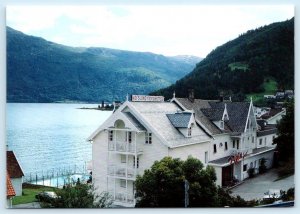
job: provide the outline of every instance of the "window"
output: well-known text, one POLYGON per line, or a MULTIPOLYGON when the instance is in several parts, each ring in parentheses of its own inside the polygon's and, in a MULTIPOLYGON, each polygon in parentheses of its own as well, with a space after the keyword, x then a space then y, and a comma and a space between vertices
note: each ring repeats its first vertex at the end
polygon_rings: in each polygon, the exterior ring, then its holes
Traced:
POLYGON ((239 149, 239 140, 237 140, 237 149, 239 149))
POLYGON ((259 139, 259 145, 262 145, 262 139, 259 139))
POLYGON ((192 127, 188 128, 188 136, 190 137, 192 133, 192 127))
POLYGON ((265 136, 264 141, 265 147, 266 145, 267 138, 265 136))
POLYGON ((252 136, 252 143, 254 143, 254 136, 252 136))
POLYGON ((233 148, 235 148, 235 140, 233 140, 232 145, 233 148))
POLYGON ((257 166, 257 160, 255 160, 254 164, 254 168, 258 167, 257 166))
POLYGON ((121 179, 120 182, 120 187, 125 188, 126 188, 126 180, 121 179))
POLYGON ((121 155, 121 163, 126 163, 126 155, 121 155))
POLYGON ((152 133, 146 133, 145 136, 145 143, 148 144, 152 144, 152 133))
POLYGON ((228 146, 226 141, 225 144, 225 150, 228 150, 228 146))
POLYGON ((215 143, 214 145, 214 153, 218 152, 217 151, 217 147, 215 143))
MULTIPOLYGON (((137 167, 135 168, 139 168, 139 157, 137 157, 137 167)), ((135 167, 135 155, 133 158, 133 167, 135 167)))
POLYGON ((224 127, 224 121, 220 121, 220 127, 223 131, 224 127))
POLYGON ((109 138, 108 136, 109 140, 109 141, 113 141, 113 131, 111 129, 109 132, 109 138))
POLYGON ((243 167, 243 171, 247 171, 247 164, 244 164, 243 167))
POLYGON ((132 141, 132 132, 128 132, 128 142, 131 143, 132 141))
POLYGON ((206 151, 205 154, 205 162, 207 165, 208 161, 208 151, 206 151))

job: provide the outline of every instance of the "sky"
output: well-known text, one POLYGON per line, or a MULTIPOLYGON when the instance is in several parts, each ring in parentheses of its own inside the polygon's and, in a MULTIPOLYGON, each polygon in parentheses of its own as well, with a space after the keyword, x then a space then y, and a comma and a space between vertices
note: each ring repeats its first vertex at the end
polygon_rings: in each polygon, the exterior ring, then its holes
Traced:
POLYGON ((168 56, 183 55, 194 55, 200 57, 204 57, 214 49, 219 46, 237 37, 248 30, 280 21, 284 21, 294 16, 294 7, 290 5, 266 6, 203 6, 199 5, 185 6, 144 6, 119 6, 8 6, 6 10, 6 25, 27 34, 42 37, 47 40, 61 44, 76 47, 102 47, 134 51, 151 52, 168 56))

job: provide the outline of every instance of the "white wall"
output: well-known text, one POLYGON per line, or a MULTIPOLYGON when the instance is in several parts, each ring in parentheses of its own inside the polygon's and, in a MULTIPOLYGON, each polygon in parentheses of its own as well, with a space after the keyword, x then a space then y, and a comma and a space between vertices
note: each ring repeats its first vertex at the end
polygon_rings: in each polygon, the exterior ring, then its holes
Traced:
POLYGON ((205 164, 205 152, 208 152, 208 161, 209 159, 209 150, 210 142, 204 142, 206 143, 202 143, 184 146, 171 149, 169 149, 169 156, 171 156, 173 158, 179 158, 183 160, 186 160, 190 154, 193 157, 199 159, 205 166, 208 164, 205 164))
MULTIPOLYGON (((247 164, 247 171, 250 168, 251 163, 252 161, 253 167, 254 169, 255 167, 255 173, 258 173, 258 169, 260 164, 259 165, 259 160, 263 158, 267 159, 265 164, 267 168, 268 169, 272 167, 273 163, 273 161, 274 151, 269 151, 271 152, 268 152, 254 156, 252 156, 245 158, 243 162, 241 162, 242 164, 242 171, 243 169, 243 165, 247 164), (256 167, 255 164, 255 160, 256 162, 256 167)), ((243 171, 242 174, 242 178, 244 179, 249 177, 248 174, 248 172, 246 171, 243 171)))
POLYGON ((225 156, 229 156, 231 153, 232 148, 233 150, 232 144, 233 146, 232 141, 229 135, 227 134, 223 134, 225 135, 217 135, 213 137, 215 138, 210 145, 210 150, 209 161, 210 161, 225 157, 225 156), (214 144, 216 144, 217 151, 215 154, 214 151, 214 144), (228 149, 226 151, 225 148, 225 142, 227 142, 228 149), (222 145, 220 148, 220 143, 222 143, 222 145))
MULTIPOLYGON (((152 144, 146 144, 144 143, 143 148, 143 154, 139 156, 139 172, 142 176, 144 170, 147 169, 148 169, 152 166, 155 161, 158 161, 167 156, 168 156, 168 148, 164 144, 160 142, 158 138, 152 133, 152 144)), ((145 140, 144 140, 141 142, 145 142, 145 140)))
POLYGON ((11 181, 16 194, 16 196, 21 196, 22 194, 22 187, 23 179, 22 177, 20 178, 11 178, 11 181))
POLYGON ((93 162, 92 160, 93 166, 92 175, 94 186, 95 184, 96 192, 99 194, 104 191, 107 191, 107 173, 108 153, 108 136, 107 131, 101 131, 95 138, 93 142, 92 149, 92 154, 93 162))
POLYGON ((7 198, 6 201, 6 208, 12 208, 12 198, 7 198))
POLYGON ((221 186, 222 184, 221 185, 222 181, 222 168, 221 167, 213 166, 215 170, 217 179, 216 181, 216 185, 217 185, 221 186))
POLYGON ((276 134, 272 134, 270 135, 269 135, 257 137, 257 148, 266 147, 264 146, 271 147, 276 147, 276 145, 272 145, 273 141, 273 137, 274 137, 278 136, 276 134), (260 139, 262 139, 262 143, 260 146, 260 139))

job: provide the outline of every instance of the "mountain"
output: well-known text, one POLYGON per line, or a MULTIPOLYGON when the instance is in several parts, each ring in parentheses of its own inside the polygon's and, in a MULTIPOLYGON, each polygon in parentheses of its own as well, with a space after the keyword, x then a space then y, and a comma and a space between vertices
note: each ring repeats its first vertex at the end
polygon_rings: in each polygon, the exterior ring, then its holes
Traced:
POLYGON ((179 61, 188 63, 189 64, 196 64, 200 62, 203 58, 197 57, 198 56, 188 55, 176 55, 178 56, 174 56, 170 57, 172 58, 179 61))
POLYGON ((66 46, 47 41, 45 39, 24 34, 7 26, 7 102, 61 102, 68 101, 99 102, 103 100, 111 101, 116 100, 124 100, 127 93, 130 94, 147 94, 152 91, 168 86, 191 71, 195 66, 195 62, 200 60, 200 58, 192 57, 168 57, 147 52, 139 52, 127 51, 104 48, 78 48, 66 46))
POLYGON ((234 99, 239 100, 243 99, 246 94, 260 94, 273 92, 275 90, 294 89, 294 18, 283 22, 275 23, 252 30, 248 31, 237 38, 222 45, 213 50, 207 57, 197 64, 193 71, 175 83, 168 87, 149 94, 156 95, 162 95, 170 99, 175 90, 177 97, 187 97, 188 89, 194 89, 195 98, 212 99, 216 99, 221 92, 228 95, 232 95, 234 99))

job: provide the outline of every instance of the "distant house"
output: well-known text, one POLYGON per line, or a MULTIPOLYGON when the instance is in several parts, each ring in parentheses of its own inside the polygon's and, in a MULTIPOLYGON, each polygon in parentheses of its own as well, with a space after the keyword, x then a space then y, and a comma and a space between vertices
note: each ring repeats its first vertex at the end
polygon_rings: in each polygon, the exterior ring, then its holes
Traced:
POLYGON ((285 108, 273 108, 271 109, 267 112, 265 114, 261 115, 260 119, 264 119, 267 123, 268 124, 277 124, 278 121, 281 120, 282 116, 286 114, 286 112, 285 108))
POLYGON ((13 151, 7 151, 7 171, 9 175, 14 189, 17 197, 22 195, 22 188, 23 178, 24 174, 15 155, 13 151))
POLYGON ((278 91, 277 93, 276 91, 275 97, 276 95, 276 99, 284 99, 285 97, 285 93, 284 92, 278 91))
POLYGON ((7 204, 7 208, 12 208, 12 199, 15 195, 16 196, 15 190, 14 189, 10 178, 8 172, 6 174, 6 190, 7 200, 6 198, 7 204))

